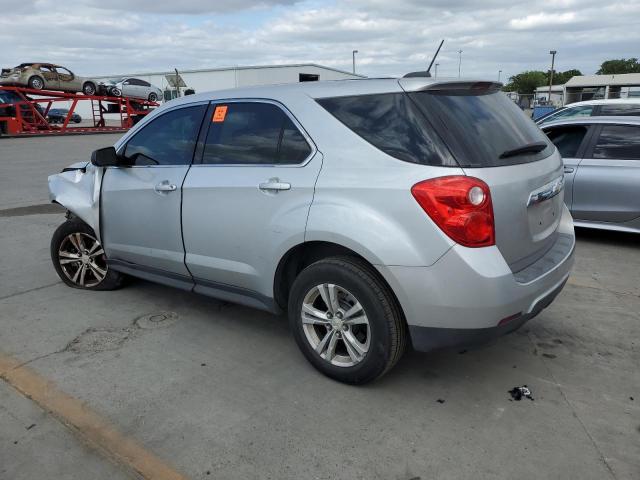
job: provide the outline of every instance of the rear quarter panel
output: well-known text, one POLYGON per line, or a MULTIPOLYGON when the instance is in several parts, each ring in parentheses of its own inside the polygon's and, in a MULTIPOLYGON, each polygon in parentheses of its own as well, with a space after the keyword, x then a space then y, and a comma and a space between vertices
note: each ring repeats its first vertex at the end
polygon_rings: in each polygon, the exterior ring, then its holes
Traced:
POLYGON ((324 157, 308 219, 305 237, 305 241, 326 241, 336 243, 351 249, 375 265, 429 266, 435 263, 454 243, 431 220, 412 196, 411 187, 420 181, 439 176, 464 174, 460 168, 433 167, 405 162, 394 158, 379 150, 346 127, 312 99, 300 113, 300 121, 308 130, 324 157))

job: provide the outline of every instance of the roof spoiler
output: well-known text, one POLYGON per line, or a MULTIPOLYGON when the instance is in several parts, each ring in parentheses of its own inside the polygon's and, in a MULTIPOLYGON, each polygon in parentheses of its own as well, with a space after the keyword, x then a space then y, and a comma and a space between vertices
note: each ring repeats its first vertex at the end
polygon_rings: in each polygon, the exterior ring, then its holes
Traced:
POLYGON ((489 81, 457 80, 450 81, 422 82, 418 82, 417 79, 410 79, 406 77, 400 80, 400 84, 405 91, 426 91, 436 93, 463 94, 485 94, 497 92, 502 88, 503 84, 499 82, 489 81))

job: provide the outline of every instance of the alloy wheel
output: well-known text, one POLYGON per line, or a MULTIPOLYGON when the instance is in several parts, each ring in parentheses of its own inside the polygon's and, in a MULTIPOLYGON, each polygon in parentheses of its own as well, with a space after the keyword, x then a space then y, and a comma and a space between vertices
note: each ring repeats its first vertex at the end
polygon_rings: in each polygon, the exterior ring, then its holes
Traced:
POLYGON ((78 232, 66 236, 60 245, 58 252, 58 261, 62 270, 67 278, 76 285, 87 288, 96 286, 102 282, 107 274, 108 268, 106 262, 106 257, 103 249, 97 239, 88 234, 78 232))
POLYGON ((339 285, 326 283, 314 287, 308 291, 303 300, 301 314, 301 319, 306 339, 319 356, 332 365, 342 367, 352 367, 360 363, 365 357, 369 349, 371 337, 371 332, 368 318, 361 304, 353 294, 339 285))

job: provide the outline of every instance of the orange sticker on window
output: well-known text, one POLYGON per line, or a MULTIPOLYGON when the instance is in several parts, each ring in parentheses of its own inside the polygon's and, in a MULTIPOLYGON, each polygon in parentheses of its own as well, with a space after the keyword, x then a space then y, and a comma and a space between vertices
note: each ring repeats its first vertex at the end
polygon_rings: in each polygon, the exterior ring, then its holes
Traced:
POLYGON ((212 119, 212 122, 223 122, 226 116, 228 106, 217 106, 214 111, 212 119))

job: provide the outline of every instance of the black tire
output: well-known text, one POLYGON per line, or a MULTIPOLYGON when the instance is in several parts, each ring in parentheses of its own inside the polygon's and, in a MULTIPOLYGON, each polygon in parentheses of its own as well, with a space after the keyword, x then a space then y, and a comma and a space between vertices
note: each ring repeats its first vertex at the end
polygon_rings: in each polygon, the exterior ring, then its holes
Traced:
POLYGON ((106 256, 102 254, 95 258, 94 264, 99 266, 100 269, 106 270, 106 273, 102 279, 96 283, 94 282, 99 279, 93 272, 92 268, 87 266, 85 276, 87 279, 86 286, 73 281, 72 275, 76 268, 82 268, 82 261, 79 260, 80 265, 75 264, 64 266, 62 265, 60 256, 61 248, 65 251, 69 248, 72 250, 78 251, 68 239, 70 235, 80 234, 84 240, 90 237, 97 242, 94 231, 86 224, 77 218, 73 217, 62 224, 57 228, 52 237, 50 247, 50 252, 53 265, 58 275, 64 283, 70 287, 89 290, 113 290, 118 288, 122 285, 124 277, 123 275, 109 268, 106 264, 106 256))
POLYGON ((84 95, 91 96, 96 94, 96 86, 94 83, 90 82, 85 82, 82 87, 82 91, 84 95))
POLYGON ((123 96, 122 95, 122 91, 119 88, 115 87, 112 87, 110 90, 110 96, 119 97, 123 96))
POLYGON ((45 84, 44 80, 40 77, 36 75, 33 76, 28 79, 28 87, 32 89, 39 90, 43 90, 45 85, 45 84))
POLYGON ((350 384, 363 384, 381 377, 395 365, 406 349, 407 341, 407 329, 405 320, 394 296, 370 265, 356 257, 330 257, 314 263, 303 270, 294 281, 289 295, 288 312, 290 325, 297 344, 311 364, 325 375, 338 381, 350 384), (336 366, 319 355, 310 343, 304 331, 302 319, 302 306, 305 298, 316 286, 327 283, 336 285, 347 290, 361 303, 369 323, 367 328, 370 336, 368 351, 359 362, 352 366, 336 366))
POLYGON ((149 101, 153 102, 157 101, 158 98, 156 93, 153 92, 149 94, 148 99, 149 101))

